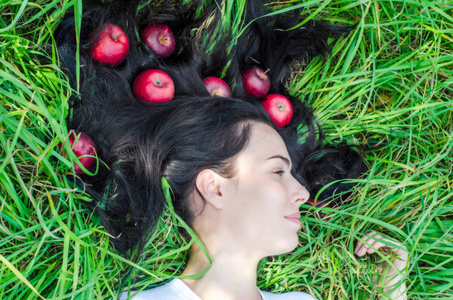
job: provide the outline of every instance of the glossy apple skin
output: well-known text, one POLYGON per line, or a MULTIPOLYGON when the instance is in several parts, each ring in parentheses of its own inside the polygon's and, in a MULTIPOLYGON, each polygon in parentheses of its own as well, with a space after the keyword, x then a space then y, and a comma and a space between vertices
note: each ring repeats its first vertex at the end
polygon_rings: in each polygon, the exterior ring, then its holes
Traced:
POLYGON ((268 94, 270 87, 270 80, 268 75, 261 68, 257 67, 252 68, 247 70, 243 72, 242 76, 242 80, 245 91, 251 96, 259 98, 263 97, 268 94))
POLYGON ((278 94, 271 94, 266 96, 266 98, 261 103, 266 111, 267 111, 271 118, 278 127, 282 128, 288 125, 292 119, 293 113, 293 109, 289 99, 282 95, 278 94))
POLYGON ((203 80, 204 85, 211 95, 211 96, 230 97, 231 97, 232 93, 230 88, 226 82, 219 78, 215 77, 208 77, 203 80))
POLYGON ((136 97, 149 102, 162 102, 169 101, 173 99, 175 90, 173 81, 170 76, 166 73, 160 70, 153 69, 151 70, 147 70, 141 73, 135 80, 133 84, 133 92, 136 97))
MULTIPOLYGON (((324 218, 325 214, 318 212, 315 215, 316 218, 319 219, 327 221, 331 220, 330 219, 330 217, 326 218, 325 217, 324 218)), ((319 199, 316 203, 316 207, 322 207, 326 206, 330 208, 332 207, 328 204, 323 202, 320 202, 319 199)), ((306 204, 313 207, 315 206, 314 199, 310 199, 306 204)))
POLYGON ((129 41, 127 36, 124 32, 120 27, 113 24, 105 24, 102 29, 98 38, 96 38, 96 42, 91 49, 91 53, 94 60, 105 65, 114 66, 118 65, 123 62, 127 55, 129 50, 129 41))
MULTIPOLYGON (((73 132, 69 137, 70 146, 74 154, 79 158, 79 162, 88 170, 93 167, 97 160, 96 155, 96 149, 95 144, 91 138, 86 134, 82 132, 73 132)), ((77 175, 82 175, 86 173, 78 166, 76 162, 72 165, 74 166, 74 170, 77 175)), ((63 146, 60 142, 59 147, 61 151, 63 148, 63 146)))
POLYGON ((140 36, 142 40, 158 57, 165 58, 171 55, 175 48, 175 39, 174 35, 172 31, 166 24, 158 23, 152 23, 143 28, 140 36))

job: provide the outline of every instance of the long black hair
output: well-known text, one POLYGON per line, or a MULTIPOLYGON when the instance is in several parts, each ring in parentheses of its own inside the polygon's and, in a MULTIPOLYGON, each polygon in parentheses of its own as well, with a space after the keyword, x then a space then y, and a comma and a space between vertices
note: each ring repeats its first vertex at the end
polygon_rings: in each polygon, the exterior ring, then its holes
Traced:
MULTIPOLYGON (((165 201, 160 178, 166 176, 174 193, 175 210, 190 226, 193 216, 186 198, 194 190, 196 175, 205 168, 213 169, 225 176, 232 176, 234 171, 232 160, 248 142, 251 121, 262 122, 276 129, 285 141, 293 164, 293 175, 315 195, 322 186, 334 180, 358 177, 365 168, 359 153, 344 145, 337 147, 323 145, 322 131, 311 111, 301 100, 288 95, 284 84, 295 61, 306 60, 329 53, 328 37, 338 38, 348 33, 353 26, 337 26, 318 21, 309 22, 297 30, 287 30, 302 21, 300 11, 276 18, 260 18, 268 12, 259 1, 248 1, 244 24, 256 19, 239 37, 235 47, 229 48, 233 37, 226 30, 224 39, 216 39, 217 25, 221 23, 220 0, 209 6, 196 1, 189 5, 177 5, 171 1, 159 5, 145 4, 138 1, 118 1, 111 4, 92 4, 84 7, 80 39, 80 82, 76 80, 75 56, 77 40, 74 28, 74 14, 68 13, 62 21, 55 35, 62 63, 74 87, 78 85, 79 93, 72 96, 70 113, 67 120, 68 128, 83 131, 95 141, 98 155, 104 162, 96 176, 83 176, 84 187, 94 200, 90 205, 96 210, 108 232, 114 237, 111 241, 117 250, 125 254, 134 249, 141 249, 164 209, 165 201), (246 95, 241 80, 242 71, 254 65, 267 69, 272 83, 270 93, 279 93, 287 96, 293 104, 294 115, 290 124, 282 129, 276 128, 258 100, 246 95), (113 23, 121 27, 129 37, 130 49, 125 61, 116 67, 105 66, 93 61, 89 51, 101 24, 113 23), (131 90, 133 79, 145 69, 159 69, 170 75, 175 85, 175 99, 165 103, 146 103, 135 98, 131 90), (177 48, 168 59, 158 59, 138 38, 136 32, 149 22, 164 22, 175 32, 177 48), (201 80, 209 76, 220 77, 224 71, 223 77, 233 88, 233 98, 211 97, 201 80), (204 28, 202 37, 208 43, 200 43, 200 35, 193 35, 194 29, 204 28), (298 141, 301 134, 305 136, 305 142, 298 141)), ((321 200, 331 197, 335 191, 347 191, 351 185, 337 183, 321 194, 321 200)))

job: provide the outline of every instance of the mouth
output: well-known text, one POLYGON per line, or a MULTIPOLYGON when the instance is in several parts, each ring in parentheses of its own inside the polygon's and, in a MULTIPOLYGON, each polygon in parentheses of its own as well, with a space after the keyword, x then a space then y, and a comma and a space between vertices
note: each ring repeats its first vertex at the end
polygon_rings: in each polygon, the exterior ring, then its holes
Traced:
POLYGON ((294 224, 298 225, 299 229, 301 227, 300 214, 301 213, 296 213, 289 215, 284 217, 291 222, 295 223, 294 224))

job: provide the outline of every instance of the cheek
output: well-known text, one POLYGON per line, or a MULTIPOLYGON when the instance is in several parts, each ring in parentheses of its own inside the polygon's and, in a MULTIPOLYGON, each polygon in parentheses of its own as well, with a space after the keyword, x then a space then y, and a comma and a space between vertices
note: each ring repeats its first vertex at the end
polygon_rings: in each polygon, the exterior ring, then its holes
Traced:
POLYGON ((275 211, 276 213, 281 210, 288 198, 288 194, 284 184, 275 179, 270 176, 263 176, 259 178, 257 177, 243 184, 238 190, 238 194, 241 202, 244 205, 259 211, 275 211))
POLYGON ((237 193, 231 200, 235 203, 228 207, 228 227, 238 241, 246 245, 252 249, 261 249, 264 256, 275 255, 285 253, 294 249, 298 241, 298 237, 293 227, 288 221, 284 219, 284 215, 290 212, 288 208, 288 194, 287 189, 284 183, 270 176, 256 176, 247 180, 240 181, 241 183, 237 188, 237 193))
POLYGON ((250 188, 249 192, 251 201, 253 198, 253 204, 250 205, 248 216, 246 217, 247 223, 245 234, 248 240, 253 240, 254 247, 267 251, 265 256, 272 255, 277 255, 291 251, 297 246, 298 240, 297 230, 283 217, 290 212, 292 207, 289 207, 288 194, 286 187, 283 183, 275 180, 269 180, 257 187, 250 188))
POLYGON ((265 176, 263 180, 259 181, 256 187, 256 190, 260 193, 268 196, 268 198, 275 198, 277 201, 282 199, 283 198, 287 197, 287 189, 281 178, 277 175, 271 175, 269 176, 265 176))

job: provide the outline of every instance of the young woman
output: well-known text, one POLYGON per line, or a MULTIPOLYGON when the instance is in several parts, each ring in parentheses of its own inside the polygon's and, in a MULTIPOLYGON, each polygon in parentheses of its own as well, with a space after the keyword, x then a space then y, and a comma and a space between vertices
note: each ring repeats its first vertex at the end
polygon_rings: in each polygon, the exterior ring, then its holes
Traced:
MULTIPOLYGON (((212 260, 212 265, 197 245, 192 246, 189 262, 180 279, 175 279, 160 287, 138 293, 123 293, 119 299, 157 299, 314 299, 310 295, 300 292, 292 292, 278 295, 260 291, 256 286, 257 264, 262 258, 292 251, 298 244, 298 231, 301 225, 299 207, 317 193, 322 186, 338 179, 357 178, 364 170, 364 164, 359 154, 347 146, 323 146, 322 132, 309 109, 299 99, 288 96, 284 84, 295 60, 307 59, 328 52, 327 38, 346 34, 352 28, 334 26, 319 22, 308 23, 298 31, 276 30, 291 28, 300 23, 300 14, 271 20, 262 17, 266 12, 255 0, 248 3, 244 23, 255 20, 237 40, 237 46, 230 48, 231 42, 228 32, 219 31, 217 25, 221 23, 220 2, 205 9, 200 16, 192 6, 153 6, 127 1, 105 6, 89 6, 84 10, 80 40, 80 82, 76 82, 74 58, 77 40, 74 30, 74 19, 70 14, 63 21, 55 35, 63 62, 73 83, 80 86, 80 99, 74 96, 67 127, 85 132, 96 142, 98 155, 104 163, 96 176, 83 178, 79 183, 93 198, 92 205, 110 234, 114 248, 126 255, 135 249, 140 252, 164 209, 165 201, 161 181, 164 176, 172 187, 174 210, 197 234, 212 260), (262 107, 260 101, 247 95, 241 81, 242 72, 255 64, 267 69, 272 83, 270 93, 284 93, 292 102, 294 113, 291 123, 283 129, 277 128, 262 107), (104 23, 118 24, 129 37, 129 53, 122 65, 111 67, 94 62, 90 52, 94 37, 104 23), (136 76, 145 69, 159 69, 170 75, 175 84, 175 96, 171 101, 163 103, 148 103, 135 98, 130 88, 136 76), (166 23, 174 30, 177 40, 175 54, 164 60, 159 59, 145 48, 134 33, 149 21, 166 23), (226 67, 224 79, 233 87, 233 98, 211 97, 203 83, 203 78, 220 75, 226 67), (215 46, 202 47, 200 40, 211 41, 215 46), (202 277, 188 278, 205 271, 202 277), (204 28, 204 34, 192 34, 204 28), (224 33, 227 38, 217 36, 218 32, 224 33)), ((356 255, 362 256, 384 246, 382 237, 374 232, 357 244, 356 255)), ((318 195, 321 201, 352 187, 338 182, 318 195)), ((336 204, 341 205, 341 197, 337 197, 336 204)), ((394 250, 403 247, 396 244, 394 250)))

